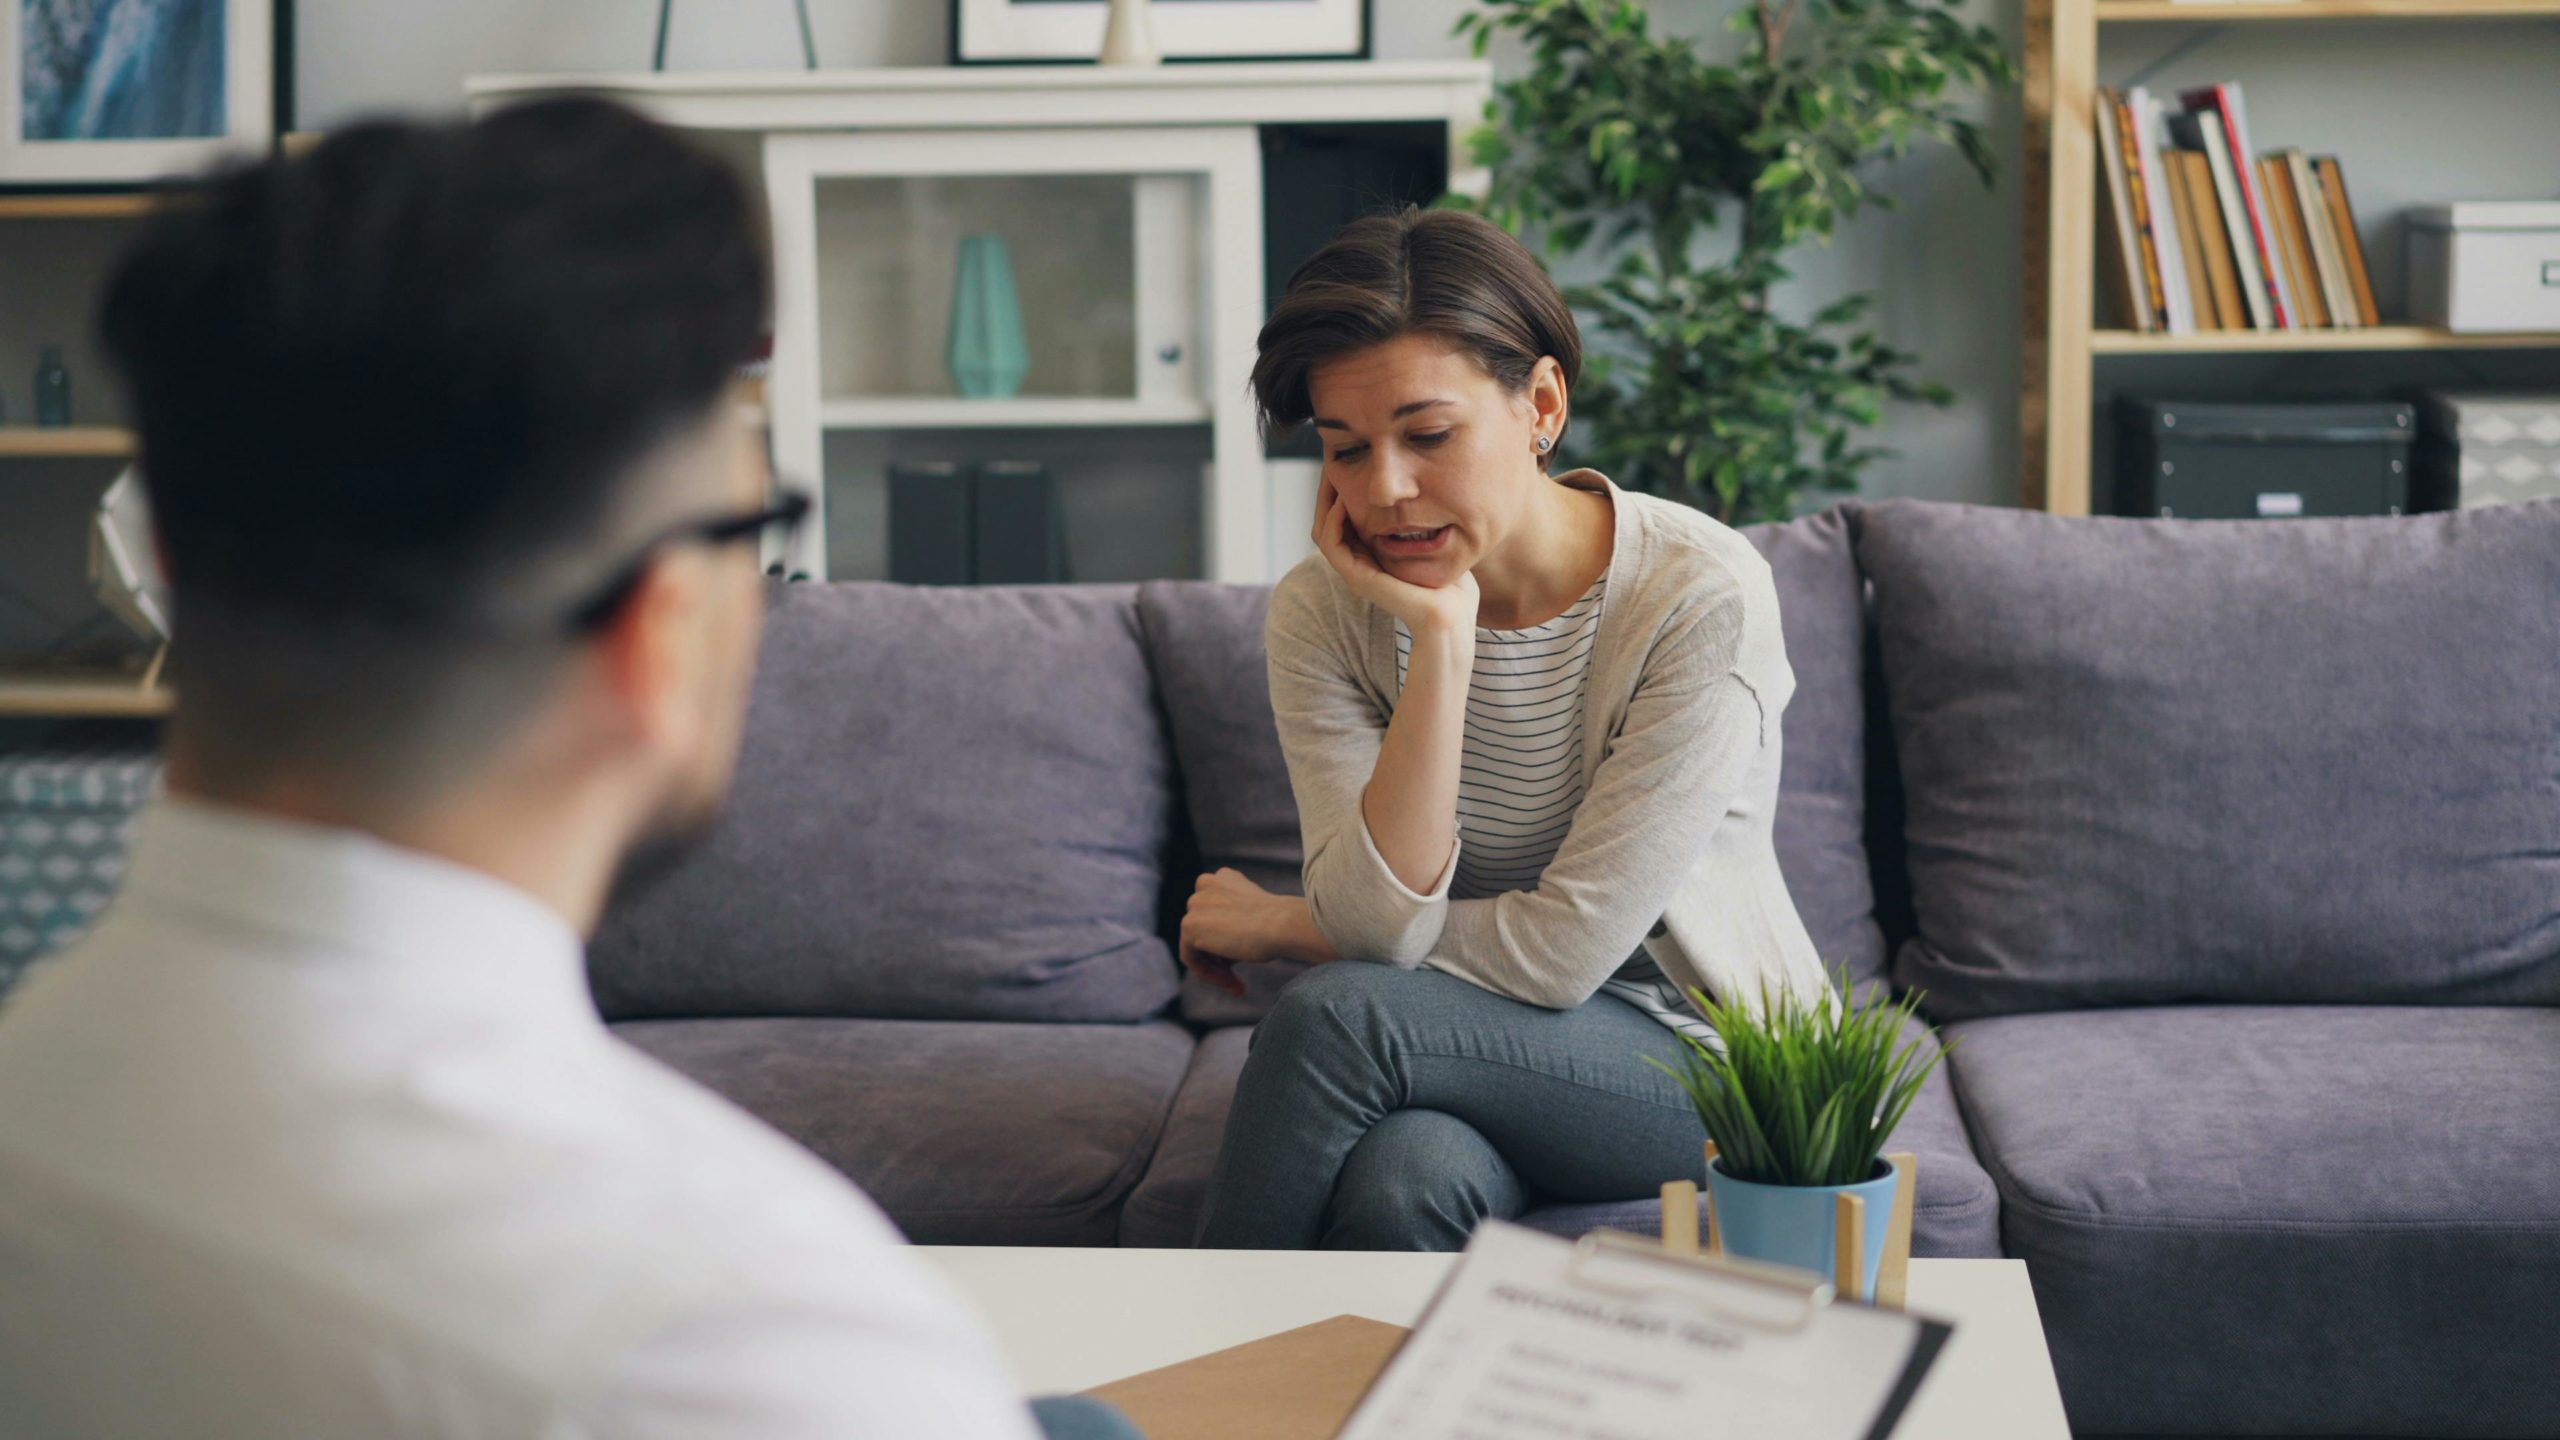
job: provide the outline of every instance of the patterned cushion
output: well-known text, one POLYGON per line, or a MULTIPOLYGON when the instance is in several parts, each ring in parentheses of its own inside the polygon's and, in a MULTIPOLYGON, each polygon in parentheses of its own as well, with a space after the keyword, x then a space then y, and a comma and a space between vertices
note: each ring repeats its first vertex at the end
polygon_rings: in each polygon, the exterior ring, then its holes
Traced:
POLYGON ((161 766, 149 749, 107 740, 83 740, 0 756, 0 994, 5 992, 27 965, 76 941, 106 906, 120 884, 137 812, 159 792, 161 766))

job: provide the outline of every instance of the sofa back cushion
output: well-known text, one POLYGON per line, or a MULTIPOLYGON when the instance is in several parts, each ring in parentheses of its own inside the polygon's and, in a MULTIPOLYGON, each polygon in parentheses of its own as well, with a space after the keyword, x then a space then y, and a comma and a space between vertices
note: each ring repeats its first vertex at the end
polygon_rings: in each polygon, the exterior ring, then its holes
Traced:
POLYGON ((2024 512, 1895 500, 1864 510, 1858 555, 1873 584, 1890 714, 1903 778, 1917 933, 1896 958, 1896 976, 1944 1019, 2123 1002, 2560 1003, 2560 502, 2399 519, 2205 522, 2061 518, 2024 512))
POLYGON ((1772 567, 1787 654, 1798 685, 1782 721, 1784 760, 1773 838, 1790 893, 1827 970, 1847 969, 1853 984, 1883 978, 1887 959, 1867 841, 1869 748, 1865 684, 1869 645, 1863 578, 1857 568, 1852 531, 1856 506, 1847 505, 1782 524, 1753 525, 1742 530, 1772 567))
POLYGON ((747 1015, 999 1020, 1138 1021, 1171 1000, 1176 969, 1155 922, 1171 808, 1170 759, 1139 634, 1135 587, 931 589, 860 583, 776 586, 732 796, 712 839, 665 878, 610 910, 592 948, 591 972, 599 1003, 610 1019, 747 1015))
MULTIPOLYGON (((1297 813, 1271 707, 1263 632, 1271 598, 1269 587, 1157 580, 1139 588, 1139 612, 1176 756, 1192 873, 1168 874, 1170 913, 1177 921, 1197 873, 1231 866, 1268 890, 1302 894, 1302 848, 1297 813)), ((1273 993, 1304 967, 1277 962, 1241 968, 1249 994, 1234 998, 1186 975, 1180 1004, 1185 1018, 1206 1025, 1250 1023, 1267 1011, 1273 993)))

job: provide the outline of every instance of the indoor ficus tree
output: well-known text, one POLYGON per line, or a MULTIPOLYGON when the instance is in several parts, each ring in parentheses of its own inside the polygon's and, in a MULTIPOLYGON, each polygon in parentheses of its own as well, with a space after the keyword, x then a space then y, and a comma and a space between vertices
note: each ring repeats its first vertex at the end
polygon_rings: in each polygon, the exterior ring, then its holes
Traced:
POLYGON ((1824 243, 1865 205, 1892 206, 1861 179, 1860 168, 1931 138, 1955 145, 1988 186, 1996 164, 1978 127, 1960 113, 1974 93, 2013 83, 2016 73, 1996 32, 1959 19, 1956 4, 1903 0, 1754 0, 1727 27, 1743 36, 1737 59, 1717 61, 1688 39, 1654 34, 1638 0, 1488 0, 1458 23, 1481 54, 1496 34, 1515 33, 1530 52, 1527 72, 1501 84, 1472 150, 1493 180, 1480 206, 1491 219, 1606 278, 1564 287, 1584 326, 1590 362, 1575 398, 1579 457, 1631 488, 1683 499, 1732 524, 1792 516, 1801 496, 1850 491, 1880 449, 1853 445, 1858 428, 1876 425, 1884 398, 1947 404, 1952 392, 1911 376, 1916 357, 1854 327, 1874 296, 1852 294, 1802 321, 1772 312, 1770 289, 1790 276, 1782 257, 1807 239, 1824 243))

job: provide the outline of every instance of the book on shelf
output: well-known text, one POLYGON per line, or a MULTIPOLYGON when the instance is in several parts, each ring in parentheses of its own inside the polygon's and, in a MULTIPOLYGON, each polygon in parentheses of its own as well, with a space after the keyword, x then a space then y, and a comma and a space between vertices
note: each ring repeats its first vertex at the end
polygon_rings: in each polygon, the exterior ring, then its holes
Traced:
MULTIPOLYGON (((2172 172, 2168 172, 2168 215, 2179 238, 2179 269, 2186 271, 2186 308, 2196 321, 2196 331, 2216 331, 2221 325, 2214 325, 2214 299, 2211 292, 2196 292, 2196 287, 2204 283, 2204 249, 2196 244, 2196 214, 2186 206, 2186 185, 2172 172)), ((2172 156, 2180 151, 2163 151, 2163 156, 2172 156)))
POLYGON ((2365 325, 2374 326, 2381 323, 2366 258, 2347 193, 2340 164, 2335 157, 2318 157, 2313 163, 2343 251, 2343 257, 2356 299, 2356 307, 2365 325))
POLYGON ((2210 281, 2207 256, 2181 161, 2182 152, 2164 149, 2162 155, 2170 207, 2175 223, 2181 267, 2186 277, 2188 302, 2194 329, 2203 331, 2223 329, 2210 281))
POLYGON ((2237 85, 2227 83, 2182 92, 2187 109, 2173 114, 2142 86, 2098 91, 2100 268, 2108 300, 2120 323, 2139 333, 2357 328, 2379 325, 2370 272, 2337 159, 2291 148, 2259 154, 2248 148, 2245 101, 2237 85))
POLYGON ((2255 162, 2285 289, 2294 307, 2290 329, 2327 328, 2329 321, 2311 270, 2309 249, 2299 223, 2300 215, 2292 191, 2290 172, 2278 156, 2261 156, 2255 162))
POLYGON ((2106 311, 2118 327, 2139 333, 2149 333, 2152 328, 2148 307, 2136 301, 2134 276, 2139 272, 2139 262, 2128 257, 2129 230, 2124 213, 2121 184, 2110 187, 2102 175, 2096 188, 2099 211, 2100 279, 2105 288, 2106 311))
POLYGON ((2234 331, 2252 328, 2233 257, 2230 233, 2224 221, 2210 160, 2202 149, 2174 149, 2169 152, 2184 185, 2196 226, 2212 295, 2215 329, 2234 331))
POLYGON ((2134 133, 2133 157, 2138 181, 2144 188, 2149 227, 2161 270, 2164 327, 2172 334, 2193 334, 2197 328, 2197 318, 2191 302, 2186 271, 2160 159, 2161 106, 2145 87, 2136 86, 2127 91, 2123 101, 2134 133))
POLYGON ((2125 95, 2108 90, 2100 95, 2103 107, 2112 122, 2113 167, 2119 177, 2119 213, 2127 233, 2128 256, 2135 261, 2136 276, 2131 287, 2139 303, 2139 328, 2147 333, 2173 329, 2173 314, 2158 236, 2152 219, 2151 194, 2142 171, 2139 133, 2133 108, 2125 95))
POLYGON ((2122 138, 2112 91, 2102 91, 2098 97, 2098 135, 2100 158, 2097 192, 2101 211, 2101 234, 2107 251, 2100 261, 2112 308, 2119 324, 2138 333, 2152 333, 2158 328, 2143 276, 2142 251, 2135 229, 2122 138))
POLYGON ((2183 91, 2180 98, 2189 112, 2203 116, 2220 129, 2231 159, 2238 196, 2265 285, 2269 323, 2261 328, 2298 329, 2297 298, 2286 288, 2267 209, 2267 202, 2253 162, 2257 153, 2250 140, 2243 95, 2237 83, 2225 83, 2183 91))
POLYGON ((2247 211, 2238 186, 2238 169, 2233 163, 2223 129, 2215 117, 2188 112, 2170 118, 2171 135, 2182 145, 2203 154, 2216 201, 2215 214, 2224 234, 2223 252, 2234 267, 2237 294, 2245 312, 2245 324, 2236 328, 2266 330, 2274 328, 2270 298, 2256 245, 2251 240, 2247 211))
POLYGON ((2320 183, 2304 152, 2296 148, 2281 152, 2300 211, 2301 223, 2309 238, 2313 261, 2319 276, 2321 296, 2335 328, 2361 328, 2363 323, 2346 278, 2342 255, 2329 210, 2321 196, 2320 183))

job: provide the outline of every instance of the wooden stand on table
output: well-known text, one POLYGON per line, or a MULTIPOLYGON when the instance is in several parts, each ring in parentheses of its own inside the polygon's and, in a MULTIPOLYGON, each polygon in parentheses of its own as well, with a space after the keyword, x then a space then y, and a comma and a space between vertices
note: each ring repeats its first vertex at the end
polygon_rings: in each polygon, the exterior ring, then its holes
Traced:
MULTIPOLYGON (((1884 1157, 1897 1173, 1892 1215, 1879 1268, 1874 1303, 1885 1308, 1905 1308, 1916 1188, 1916 1155, 1899 1151, 1884 1157)), ((1662 1188, 1662 1244, 1676 1253, 1723 1255, 1722 1225, 1715 1215, 1712 1187, 1706 1193, 1708 1221, 1703 1247, 1699 1231, 1699 1186, 1686 1180, 1666 1183, 1662 1188)), ((1863 1299, 1865 1203, 1859 1196, 1844 1194, 1836 1196, 1834 1292, 1843 1299, 1863 1299)), ((1719 1153, 1714 1141, 1705 1144, 1705 1158, 1710 1167, 1719 1153)))

